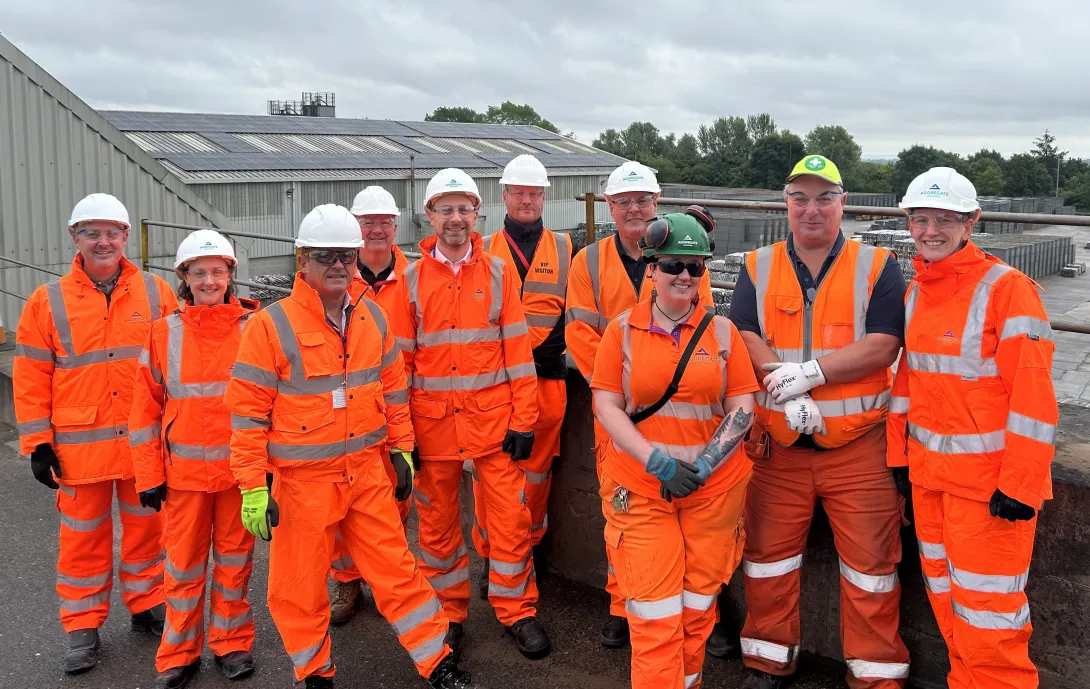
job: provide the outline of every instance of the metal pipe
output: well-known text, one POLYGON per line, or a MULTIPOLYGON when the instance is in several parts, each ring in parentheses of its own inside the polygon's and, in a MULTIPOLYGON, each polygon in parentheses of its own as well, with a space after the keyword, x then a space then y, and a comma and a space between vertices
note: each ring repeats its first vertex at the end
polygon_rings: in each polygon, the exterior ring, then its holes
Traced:
POLYGON ((586 243, 588 246, 596 241, 595 194, 584 194, 586 219, 586 243))
MULTIPOLYGON (((216 229, 215 231, 226 236, 237 237, 244 237, 254 239, 276 241, 295 244, 295 238, 263 233, 255 233, 233 230, 216 229)), ((148 220, 141 220, 148 226, 164 227, 186 231, 207 230, 212 228, 179 224, 148 220)))
POLYGON ((415 203, 415 154, 410 153, 410 172, 409 176, 410 192, 410 219, 413 226, 420 230, 421 224, 417 217, 415 203))
MULTIPOLYGON (((237 284, 244 285, 254 288, 263 289, 287 295, 291 294, 291 290, 272 285, 262 284, 247 280, 236 279, 233 281, 237 284)), ((174 273, 175 269, 170 266, 149 263, 147 268, 159 270, 166 272, 174 273)))
POLYGON ((58 276, 62 276, 65 274, 53 270, 30 264, 4 256, 0 256, 0 260, 12 263, 24 267, 36 270, 58 276))
POLYGON ((3 289, 0 289, 0 293, 2 293, 24 301, 28 301, 28 297, 3 289))

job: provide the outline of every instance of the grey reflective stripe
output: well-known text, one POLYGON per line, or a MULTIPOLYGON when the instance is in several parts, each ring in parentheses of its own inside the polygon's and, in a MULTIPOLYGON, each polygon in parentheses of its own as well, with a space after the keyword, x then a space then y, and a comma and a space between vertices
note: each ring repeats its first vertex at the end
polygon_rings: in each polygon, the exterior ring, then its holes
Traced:
POLYGON ((73 345, 71 329, 67 314, 59 277, 46 283, 46 292, 54 325, 61 345, 67 357, 71 357, 75 354, 73 345))
POLYGON ((955 614, 970 626, 981 629, 1004 630, 1021 630, 1031 622, 1029 603, 1024 604, 1017 612, 1009 613, 1004 613, 988 611, 981 611, 968 608, 955 600, 951 600, 952 606, 955 614))
POLYGON ((56 357, 55 367, 59 369, 74 369, 89 365, 105 363, 112 361, 117 361, 134 359, 138 360, 143 349, 142 345, 131 345, 90 351, 72 356, 56 357))
POLYGON ((1021 316, 1009 318, 1004 322, 1004 326, 1000 336, 1000 341, 1021 335, 1027 335, 1042 339, 1053 340, 1052 330, 1049 322, 1030 316, 1021 316))
POLYGON ((64 585, 79 588, 100 588, 107 585, 111 580, 113 573, 112 569, 102 574, 83 577, 72 576, 57 572, 56 581, 57 585, 64 585))
POLYGON ((860 679, 868 678, 891 679, 899 679, 908 678, 909 663, 884 663, 867 661, 856 659, 846 659, 845 661, 852 675, 860 679))
POLYGON ((136 430, 130 433, 129 440, 130 447, 135 447, 158 438, 162 430, 160 422, 156 422, 150 426, 136 430))
POLYGON ((228 601, 234 601, 243 600, 245 597, 245 588, 234 589, 228 588, 217 581, 213 580, 211 587, 212 592, 218 592, 223 600, 228 601))
POLYGON ((429 333, 418 333, 417 344, 421 347, 427 347, 454 344, 469 344, 495 342, 501 340, 501 330, 499 326, 477 329, 447 329, 429 333))
POLYGON ((561 313, 547 315, 537 314, 531 314, 527 313, 525 316, 525 322, 527 326, 537 328, 552 328, 560 321, 561 313))
POLYGON ((415 663, 422 663, 445 650, 445 633, 436 636, 424 642, 418 646, 408 651, 411 658, 415 663))
POLYGON ((435 591, 444 590, 460 583, 468 581, 469 577, 469 571, 468 566, 444 574, 427 578, 429 583, 435 591))
POLYGON ((165 551, 161 551, 157 556, 151 559, 140 562, 131 563, 127 563, 123 561, 120 564, 120 570, 125 573, 129 574, 138 575, 143 573, 148 569, 153 567, 163 562, 166 556, 165 551))
POLYGON ((681 615, 682 611, 682 594, 655 601, 639 601, 632 599, 626 600, 626 612, 631 616, 645 620, 659 620, 681 615))
POLYGON ((389 405, 398 404, 407 404, 409 400, 408 397, 408 389, 383 393, 383 397, 385 404, 389 405))
POLYGON ((489 262, 490 273, 491 303, 488 318, 489 325, 498 326, 500 320, 503 304, 503 278, 504 264, 503 260, 490 254, 484 254, 483 259, 489 262))
POLYGON ((144 517, 149 517, 157 514, 156 510, 149 507, 145 507, 140 505, 131 505, 119 500, 118 503, 118 507, 120 512, 135 516, 144 517))
POLYGON ((867 310, 869 306, 871 285, 870 275, 878 249, 868 244, 860 243, 858 253, 854 278, 853 312, 854 320, 854 338, 857 343, 866 336, 866 320, 867 310))
POLYGON ((913 280, 909 286, 905 304, 905 324, 906 330, 913 316, 916 303, 918 296, 918 284, 913 280))
POLYGON ((500 331, 501 339, 508 339, 529 334, 527 324, 524 320, 523 322, 512 323, 501 326, 500 331))
POLYGON ((909 437, 922 445, 930 451, 941 454, 976 454, 1002 451, 1005 447, 1005 431, 1001 430, 983 434, 966 434, 944 435, 930 431, 910 422, 908 426, 909 437))
POLYGON ((504 562, 493 557, 489 559, 489 569, 498 574, 509 576, 516 576, 525 572, 527 567, 530 563, 530 557, 520 562, 504 562))
POLYGON ((60 445, 75 445, 112 440, 127 436, 127 426, 120 425, 84 431, 58 432, 54 432, 54 443, 60 445))
POLYGON ((910 369, 925 372, 952 375, 972 379, 987 377, 995 377, 999 375, 998 368, 994 358, 967 357, 951 355, 928 354, 908 352, 907 362, 910 369))
POLYGON ((62 525, 74 531, 87 533, 95 530, 102 526, 110 517, 112 513, 108 510, 98 517, 90 519, 77 519, 61 513, 60 518, 62 525))
POLYGON ((869 575, 852 568, 840 559, 839 568, 843 578, 859 588, 870 593, 889 593, 897 589, 898 577, 896 572, 886 575, 869 575))
MULTIPOLYGON (((600 287, 599 264, 600 254, 599 243, 595 242, 584 249, 587 267, 592 286, 593 299, 596 311, 594 314, 595 321, 592 325, 596 327, 600 334, 604 329, 601 324, 601 308, 600 287)), ((569 313, 577 310, 569 309, 569 313)))
POLYGON ((910 398, 902 396, 891 396, 888 407, 888 413, 895 413, 904 414, 908 413, 910 404, 910 398))
POLYGON ((24 423, 17 424, 17 429, 20 435, 28 435, 48 431, 51 427, 51 420, 49 416, 44 418, 35 420, 24 423))
POLYGON ((683 607, 701 611, 705 611, 710 610, 716 599, 716 594, 700 594, 685 590, 682 591, 682 601, 683 607))
POLYGON ((372 367, 349 372, 344 379, 337 376, 330 377, 336 379, 339 387, 343 379, 347 388, 354 388, 381 381, 381 367, 372 367))
POLYGON ((60 492, 73 497, 76 495, 75 488, 69 488, 61 484, 58 489, 60 492))
POLYGON ((418 488, 414 487, 412 493, 416 500, 421 504, 426 507, 430 507, 430 500, 427 495, 421 492, 418 488))
POLYGON ((393 365, 400 360, 401 354, 399 347, 394 343, 389 350, 384 353, 380 361, 380 368, 384 369, 385 368, 393 365))
POLYGON ((231 376, 240 380, 253 383, 268 388, 272 388, 276 387, 278 381, 278 377, 276 373, 248 364, 240 362, 236 362, 233 366, 231 372, 231 376))
POLYGON ((205 572, 206 562, 201 562, 188 570, 180 570, 174 566, 168 555, 165 565, 165 572, 171 576, 176 582, 185 582, 194 581, 204 576, 205 572))
POLYGON ((379 330, 380 336, 380 348, 384 348, 384 344, 389 330, 388 324, 380 306, 369 299, 363 299, 362 302, 368 310, 371 316, 379 330))
POLYGON ((536 484, 543 484, 548 481, 551 471, 547 471, 542 473, 525 470, 525 474, 527 483, 536 484))
POLYGON ((396 342, 401 351, 411 353, 416 351, 416 341, 412 339, 400 337, 395 337, 396 342))
POLYGON ((799 646, 790 647, 758 639, 742 637, 740 640, 743 656, 758 657, 783 665, 793 663, 798 656, 799 646))
POLYGON ((126 580, 122 579, 120 582, 120 588, 123 593, 146 593, 156 586, 162 586, 163 581, 162 574, 149 580, 126 580))
POLYGON ((240 628, 253 621, 252 610, 246 610, 245 612, 229 618, 221 616, 216 614, 212 614, 209 621, 209 625, 218 629, 228 631, 240 628))
POLYGON ((802 554, 778 561, 767 563, 758 563, 745 560, 743 566, 745 576, 752 578, 770 578, 785 575, 801 568, 803 560, 802 554))
MULTIPOLYGON (((178 398, 189 397, 187 386, 181 385, 181 369, 183 353, 184 325, 180 315, 172 314, 165 319, 168 327, 167 360, 167 393, 169 397, 178 398)), ((225 385, 224 390, 220 392, 221 398, 225 390, 225 385)), ((200 394, 192 396, 200 397, 200 394)))
POLYGON ((500 586, 490 581, 488 592, 489 596, 495 596, 505 598, 519 598, 525 595, 527 589, 531 581, 535 580, 535 570, 531 564, 529 573, 523 581, 515 586, 511 587, 500 586))
POLYGON ((569 324, 576 321, 584 323, 598 329, 600 318, 600 314, 589 310, 576 307, 569 307, 566 312, 565 319, 565 323, 569 324))
POLYGON ((686 675, 684 679, 685 681, 685 689, 690 689, 695 686, 700 679, 702 674, 701 672, 697 672, 697 673, 686 675))
POLYGON ((651 442, 652 446, 663 451, 672 457, 680 460, 692 462, 697 458, 704 446, 700 445, 684 446, 665 443, 651 442))
POLYGON ((508 381, 508 371, 513 369, 520 372, 529 371, 512 377, 516 378, 525 375, 536 375, 536 370, 533 363, 477 375, 429 377, 416 373, 412 381, 412 386, 416 389, 427 391, 440 391, 444 392, 457 391, 477 391, 484 388, 501 384, 508 381))
POLYGON ((437 597, 432 597, 428 601, 399 619, 392 622, 391 624, 395 631, 400 636, 405 634, 416 628, 443 610, 442 606, 437 597))
MULTIPOLYGON (((278 389, 282 390, 286 382, 296 384, 305 382, 305 375, 299 345, 293 329, 281 303, 277 301, 266 310, 276 331, 278 340, 289 364, 289 381, 282 381, 278 378, 276 382, 278 389)), ((291 394, 308 394, 296 392, 291 394)), ((336 387, 324 391, 329 392, 336 387)))
POLYGON ((73 599, 60 598, 60 609, 72 612, 84 612, 104 604, 109 600, 111 594, 109 590, 106 590, 84 597, 73 599))
POLYGON ((507 366, 504 370, 508 380, 514 380, 526 377, 532 377, 536 378, 536 368, 534 363, 530 362, 531 363, 519 364, 512 366, 507 366))
POLYGON ((252 551, 238 554, 222 554, 213 548, 213 560, 215 564, 224 567, 234 567, 239 568, 244 567, 251 563, 252 559, 252 551))
POLYGON ((921 556, 925 558, 946 561, 946 554, 944 544, 940 543, 931 543, 918 540, 918 546, 921 556))
POLYGON ((163 637, 163 642, 173 645, 176 645, 193 641, 199 638, 203 632, 201 624, 195 624, 189 629, 183 632, 177 632, 168 622, 163 637))
MULTIPOLYGON (((762 337, 765 337, 767 332, 765 306, 771 271, 771 264, 774 250, 773 246, 765 246, 756 250, 756 275, 752 276, 755 289, 755 300, 758 319, 762 337)), ((748 272, 748 261, 744 267, 748 272)))
POLYGON ((332 568, 338 571, 345 571, 356 566, 350 554, 343 557, 335 560, 330 564, 332 568))
POLYGON ((961 354, 963 358, 979 360, 982 356, 983 336, 988 304, 993 286, 998 279, 1013 269, 1003 264, 994 264, 977 284, 971 299, 961 344, 961 354))
POLYGON ((21 356, 33 360, 46 362, 53 361, 53 353, 52 351, 21 343, 17 343, 14 352, 14 356, 21 356))
POLYGON ((1056 426, 1011 411, 1008 416, 1007 431, 1045 444, 1054 445, 1056 426))
POLYGON ((463 543, 452 556, 442 559, 432 555, 425 551, 421 550, 420 558, 428 566, 438 570, 450 570, 457 562, 461 558, 469 554, 466 547, 463 543))
POLYGON ((328 639, 328 633, 327 636, 318 644, 294 653, 288 653, 291 659, 295 668, 303 668, 317 656, 325 644, 328 639))
POLYGON ((141 271, 149 304, 149 319, 152 323, 161 317, 161 299, 156 279, 151 273, 141 271))
POLYGON ((924 575, 924 582, 927 589, 934 594, 945 594, 950 592, 951 588, 951 582, 949 576, 932 577, 924 575))
POLYGON ((166 604, 173 610, 181 612, 193 612, 202 606, 203 594, 189 597, 174 597, 166 596, 166 604))
POLYGON ((169 397, 177 399, 190 398, 222 398, 226 391, 227 385, 227 381, 223 381, 202 383, 193 383, 187 384, 172 382, 168 379, 167 388, 167 393, 169 397))
POLYGON ((885 408, 890 398, 890 391, 886 390, 877 395, 867 395, 859 397, 852 397, 836 400, 814 400, 823 418, 833 418, 861 414, 885 408))
POLYGON ((475 515, 474 518, 474 526, 478 532, 479 535, 482 540, 487 541, 489 540, 489 535, 487 530, 481 527, 475 515))
POLYGON ((953 564, 949 563, 948 568, 951 581, 961 588, 976 592, 1005 594, 1018 593, 1024 591, 1028 577, 1029 569, 1017 575, 983 575, 956 568, 953 564))
MULTIPOLYGON (((409 295, 409 304, 412 310, 411 315, 417 318, 418 324, 420 319, 419 303, 419 263, 414 262, 408 266, 403 275, 409 295)), ((407 349, 401 344, 403 351, 411 351, 415 350, 415 344, 411 349, 407 349)))
POLYGON ((232 430, 243 430, 259 428, 271 428, 271 421, 268 419, 262 419, 250 417, 240 416, 232 414, 232 430))
POLYGON ((531 525, 531 531, 537 531, 543 529, 547 529, 548 525, 548 516, 547 514, 543 517, 542 521, 531 525))
MULTIPOLYGON (((718 404, 701 405, 687 402, 675 402, 671 398, 655 415, 679 419, 705 421, 713 420, 715 415, 723 415, 722 405, 718 404)), ((651 405, 636 405, 634 412, 642 411, 651 405)))
POLYGON ((567 236, 553 231, 550 235, 554 238, 557 261, 557 279, 555 283, 549 282, 541 282, 534 280, 526 280, 523 284, 523 292, 552 295, 561 297, 565 297, 570 265, 570 253, 567 236))
POLYGON ((343 455, 360 451, 385 441, 387 437, 387 428, 384 424, 381 428, 361 436, 342 441, 319 444, 297 444, 267 443, 268 457, 284 460, 302 461, 313 460, 325 460, 339 457, 343 455))

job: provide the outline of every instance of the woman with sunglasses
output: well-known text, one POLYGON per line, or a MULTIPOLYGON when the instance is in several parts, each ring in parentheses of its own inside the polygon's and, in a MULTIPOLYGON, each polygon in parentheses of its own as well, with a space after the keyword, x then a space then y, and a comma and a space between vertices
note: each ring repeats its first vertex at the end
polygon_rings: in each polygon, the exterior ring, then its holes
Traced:
POLYGON ((692 215, 671 214, 651 223, 643 240, 643 253, 655 286, 651 297, 616 318, 607 328, 597 354, 592 382, 596 417, 609 435, 603 458, 601 494, 606 522, 607 554, 624 598, 631 631, 633 689, 700 687, 705 644, 715 623, 716 597, 742 545, 741 513, 752 464, 739 449, 753 417, 755 391, 759 390, 746 348, 733 324, 698 307, 700 280, 711 252, 708 235, 692 215), (687 349, 690 356, 679 379, 675 372, 687 349))
POLYGON ((204 640, 204 598, 208 552, 211 546, 214 559, 208 644, 225 677, 234 680, 249 676, 255 670, 251 652, 254 639, 252 612, 246 597, 252 566, 253 537, 243 526, 241 518, 242 497, 229 465, 232 418, 222 399, 239 346, 243 325, 258 308, 257 302, 236 298, 233 275, 237 263, 229 240, 213 230, 196 230, 180 243, 175 261, 180 305, 174 314, 155 322, 141 357, 130 420, 130 444, 141 505, 158 511, 164 508, 166 626, 156 657, 157 689, 176 689, 186 686, 199 666, 204 640))

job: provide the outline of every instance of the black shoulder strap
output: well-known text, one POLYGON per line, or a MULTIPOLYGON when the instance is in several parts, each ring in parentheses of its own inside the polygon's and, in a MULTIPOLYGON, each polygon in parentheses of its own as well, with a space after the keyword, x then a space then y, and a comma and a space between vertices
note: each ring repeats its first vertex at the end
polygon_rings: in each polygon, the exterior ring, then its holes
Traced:
POLYGON ((661 398, 651 406, 630 416, 632 423, 637 424, 658 412, 672 397, 678 391, 681 379, 689 361, 699 341, 714 317, 714 313, 708 311, 697 326, 678 363, 671 382, 661 398))

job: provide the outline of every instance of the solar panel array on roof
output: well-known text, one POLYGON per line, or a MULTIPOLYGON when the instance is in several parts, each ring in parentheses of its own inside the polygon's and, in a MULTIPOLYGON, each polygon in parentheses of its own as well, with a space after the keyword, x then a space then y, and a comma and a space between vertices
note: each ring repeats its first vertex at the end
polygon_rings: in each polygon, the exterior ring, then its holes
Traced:
POLYGON ((210 132, 230 132, 284 134, 347 134, 387 136, 410 136, 416 134, 415 130, 398 122, 383 120, 322 118, 257 115, 225 115, 217 114, 99 111, 109 122, 122 131, 182 131, 203 133, 210 132))
MULTIPOLYGON (((249 154, 201 154, 183 153, 157 154, 156 158, 165 159, 185 171, 274 170, 298 169, 303 170, 369 168, 404 168, 410 165, 408 154, 319 154, 307 155, 291 153, 266 153, 256 152, 249 154)), ((416 165, 422 167, 459 167, 468 168, 491 167, 495 164, 472 155, 456 155, 432 153, 416 155, 416 165)))

